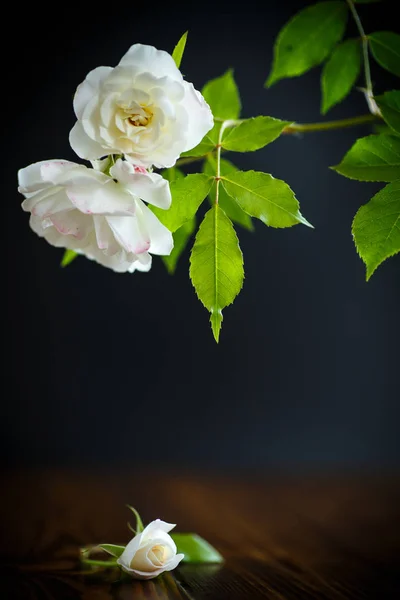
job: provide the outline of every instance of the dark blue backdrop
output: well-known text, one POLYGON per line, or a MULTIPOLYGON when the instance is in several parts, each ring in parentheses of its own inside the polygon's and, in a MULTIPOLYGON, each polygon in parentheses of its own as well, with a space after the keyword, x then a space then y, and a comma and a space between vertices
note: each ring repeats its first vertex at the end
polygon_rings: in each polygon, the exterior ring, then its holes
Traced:
MULTIPOLYGON (((338 163, 357 135, 369 134, 370 128, 284 137, 261 151, 233 158, 240 168, 266 171, 287 181, 296 192, 304 215, 315 225, 315 231, 301 226, 277 231, 257 222, 255 234, 239 230, 246 271, 245 287, 233 306, 225 310, 220 345, 214 343, 208 323, 208 315, 195 296, 188 277, 188 252, 182 257, 176 276, 170 277, 158 259, 149 274, 118 275, 81 258, 64 271, 58 267, 62 254, 31 233, 16 190, 16 169, 45 158, 75 158, 68 144, 68 133, 73 124, 72 96, 87 72, 98 65, 115 65, 132 43, 141 42, 171 51, 182 32, 189 28, 189 38, 181 70, 198 87, 233 66, 242 97, 244 117, 264 114, 300 122, 320 120, 319 68, 298 79, 285 80, 267 90, 262 87, 271 66, 273 40, 286 20, 306 2, 271 2, 259 7, 258 3, 173 3, 158 10, 151 4, 109 6, 107 13, 89 12, 89 7, 68 5, 63 11, 36 5, 10 20, 15 42, 13 60, 7 51, 7 112, 3 112, 3 198, 7 211, 6 263, 8 268, 6 328, 5 397, 0 424, 3 462, 33 464, 151 463, 178 466, 270 467, 274 468, 387 467, 399 466, 399 358, 400 273, 398 256, 382 266, 367 285, 364 267, 355 250, 350 231, 353 215, 382 186, 346 180, 328 168, 338 163)), ((358 6, 368 31, 392 27, 394 9, 391 3, 358 6)), ((330 111, 328 118, 340 118, 367 112, 362 93, 354 91, 347 101, 330 111)), ((395 80, 374 66, 373 77, 378 93, 395 85, 395 80)))

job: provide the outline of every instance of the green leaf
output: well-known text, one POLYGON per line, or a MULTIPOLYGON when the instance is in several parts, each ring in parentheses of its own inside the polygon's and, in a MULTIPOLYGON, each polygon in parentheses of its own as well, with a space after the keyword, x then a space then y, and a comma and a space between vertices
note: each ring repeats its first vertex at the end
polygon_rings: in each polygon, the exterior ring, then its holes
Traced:
POLYGON ((258 116, 258 117, 247 119, 235 127, 228 129, 222 140, 222 147, 227 150, 240 152, 253 151, 260 149, 278 138, 284 129, 293 123, 266 116, 258 116))
POLYGON ((352 231, 358 253, 367 266, 367 280, 371 277, 378 266, 387 258, 400 252, 400 181, 395 181, 381 190, 365 205, 358 210, 353 222, 352 231))
POLYGON ((187 30, 181 37, 174 49, 172 54, 172 58, 173 58, 178 69, 180 68, 181 63, 186 44, 188 32, 187 30))
POLYGON ((195 217, 194 217, 185 223, 177 230, 173 234, 174 246, 170 254, 166 256, 161 256, 162 259, 169 273, 172 274, 175 272, 178 260, 185 249, 190 238, 194 231, 196 225, 196 221, 195 217))
POLYGON ((210 81, 203 87, 202 92, 203 97, 209 105, 213 114, 214 118, 226 120, 231 119, 236 119, 240 116, 241 103, 238 89, 235 82, 232 69, 230 69, 223 75, 210 81))
POLYGON ((321 113, 326 114, 328 110, 341 101, 348 95, 358 78, 360 72, 362 55, 361 50, 360 41, 355 39, 350 39, 337 46, 333 53, 323 68, 321 79, 322 97, 322 102, 321 113))
POLYGON ((60 264, 62 268, 67 266, 74 260, 78 257, 78 253, 72 250, 68 249, 67 248, 64 252, 64 253, 60 264))
POLYGON ((110 544, 101 544, 99 547, 106 552, 111 555, 117 558, 119 558, 125 549, 125 546, 110 544))
POLYGON ((389 135, 371 135, 366 137, 358 139, 353 146, 338 165, 331 168, 343 175, 352 179, 356 179, 362 181, 382 181, 389 182, 394 180, 400 178, 400 138, 389 135))
POLYGON ((278 228, 290 227, 299 223, 312 227, 299 211, 299 204, 291 188, 283 181, 275 178, 269 174, 253 171, 239 171, 222 177, 222 183, 227 193, 233 198, 246 213, 259 219, 267 225, 278 228))
POLYGON ((268 88, 281 79, 288 77, 295 77, 304 73, 313 67, 323 62, 331 52, 336 43, 340 41, 345 31, 347 19, 347 7, 345 2, 339 1, 329 1, 315 4, 300 11, 283 27, 278 36, 274 46, 274 58, 272 70, 266 83, 268 88))
POLYGON ((170 168, 164 169, 161 173, 164 179, 165 179, 171 183, 177 180, 178 179, 182 179, 186 176, 185 175, 179 168, 174 166, 170 168))
POLYGON ((170 184, 172 199, 171 207, 167 210, 163 210, 152 206, 150 207, 153 212, 164 225, 172 232, 178 229, 195 215, 200 205, 209 192, 212 184, 212 179, 204 174, 191 174, 181 179, 177 179, 170 184))
POLYGON ((380 2, 383 0, 353 0, 353 2, 357 4, 361 4, 374 3, 380 2))
POLYGON ((222 320, 222 309, 232 303, 242 287, 244 276, 243 259, 236 234, 231 222, 219 205, 214 205, 206 214, 197 233, 190 260, 190 276, 198 297, 203 304, 211 313, 210 319, 214 338, 218 343, 222 320))
MULTIPOLYGON (((137 534, 141 533, 143 531, 144 527, 142 520, 137 510, 133 507, 129 505, 126 505, 129 510, 131 510, 134 515, 136 519, 136 527, 133 531, 137 534)), ((131 526, 130 529, 132 530, 131 526)))
POLYGON ((217 563, 222 563, 224 560, 222 556, 215 548, 199 535, 191 533, 172 533, 170 534, 176 545, 178 553, 182 553, 185 555, 182 562, 189 563, 200 563, 204 564, 217 563))
MULTIPOLYGON (((222 185, 219 185, 219 205, 231 220, 248 230, 253 231, 254 228, 251 217, 243 211, 237 203, 227 194, 222 185)), ((220 159, 220 171, 221 175, 228 175, 229 173, 238 171, 238 169, 229 161, 225 159, 220 159)), ((216 161, 214 156, 210 156, 204 163, 203 171, 207 174, 215 176, 216 172, 216 161)), ((215 182, 211 189, 209 196, 211 205, 215 202, 215 182)))
POLYGON ((378 64, 395 75, 400 76, 400 35, 389 31, 383 31, 374 33, 368 35, 371 51, 378 64))
POLYGON ((375 99, 381 111, 383 117, 386 122, 396 133, 400 134, 400 91, 389 91, 380 96, 376 96, 375 99))

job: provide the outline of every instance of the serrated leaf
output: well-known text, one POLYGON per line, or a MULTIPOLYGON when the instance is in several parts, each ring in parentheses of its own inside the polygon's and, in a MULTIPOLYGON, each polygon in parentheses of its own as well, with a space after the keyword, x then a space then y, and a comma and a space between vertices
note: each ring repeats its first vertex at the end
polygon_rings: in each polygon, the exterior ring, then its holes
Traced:
MULTIPOLYGON (((224 211, 227 216, 233 221, 248 230, 253 231, 254 228, 251 217, 243 211, 237 203, 227 194, 222 185, 219 185, 219 205, 224 211)), ((238 171, 238 169, 229 161, 225 159, 220 159, 220 175, 228 175, 229 173, 238 171)), ((203 172, 211 176, 216 174, 216 161, 214 156, 210 156, 204 163, 203 172)), ((214 182, 209 195, 210 202, 212 205, 215 201, 215 184, 214 182)))
POLYGON ((210 319, 215 339, 218 343, 222 320, 222 310, 233 302, 242 287, 244 276, 243 259, 236 234, 231 222, 219 205, 214 205, 206 214, 200 226, 196 236, 190 259, 190 276, 198 297, 203 304, 211 313, 210 319))
POLYGON ((322 63, 330 53, 335 45, 340 41, 345 31, 347 20, 347 7, 345 2, 337 1, 329 1, 315 4, 300 11, 281 29, 274 46, 274 57, 272 70, 266 83, 268 88, 281 79, 289 77, 295 77, 322 63))
POLYGON ((213 114, 214 118, 226 120, 231 119, 236 119, 240 116, 241 103, 238 89, 233 76, 233 72, 230 68, 225 74, 206 83, 202 90, 202 94, 204 98, 209 105, 213 114))
POLYGON ((329 59, 324 66, 321 77, 322 99, 321 113, 324 114, 347 96, 356 82, 360 72, 362 55, 360 41, 355 39, 350 39, 337 46, 329 59))
POLYGON ((62 268, 67 266, 80 255, 74 251, 67 248, 64 252, 64 253, 60 264, 62 268))
POLYGON ((358 253, 367 266, 367 280, 371 277, 378 266, 386 259, 400 252, 400 181, 395 181, 381 190, 365 205, 358 210, 353 222, 352 231, 358 253))
POLYGON ((400 134, 400 91, 389 91, 380 96, 376 96, 375 99, 381 111, 383 117, 387 124, 398 134, 400 134))
POLYGON ((226 191, 239 205, 246 213, 259 219, 267 225, 278 228, 290 227, 299 223, 312 227, 299 211, 299 204, 291 188, 283 181, 275 178, 269 174, 253 171, 239 171, 222 177, 222 182, 226 191))
POLYGON ((222 556, 215 548, 199 535, 191 533, 172 533, 170 534, 176 545, 178 553, 183 553, 184 555, 182 562, 186 563, 209 564, 222 563, 224 560, 222 556))
POLYGON ((378 64, 395 75, 400 76, 400 35, 389 31, 383 31, 374 33, 368 35, 371 51, 378 64))
POLYGON ((185 249, 191 236, 193 233, 196 225, 196 221, 195 216, 173 233, 174 246, 170 254, 166 256, 161 256, 162 259, 169 273, 172 274, 175 272, 178 261, 181 255, 185 249))
POLYGON ((188 32, 187 30, 181 37, 174 49, 172 54, 172 58, 173 58, 178 69, 180 68, 181 63, 186 44, 188 32))
POLYGON ((400 178, 400 138, 389 135, 371 135, 366 137, 358 139, 354 145, 344 157, 341 163, 331 168, 341 174, 352 179, 356 179, 362 181, 380 181, 389 182, 400 178))
POLYGON ((192 149, 182 153, 180 156, 181 158, 188 157, 200 157, 210 153, 214 150, 218 142, 219 131, 221 127, 222 123, 220 122, 216 122, 211 130, 206 134, 201 142, 197 146, 192 149))
POLYGON ((174 166, 170 168, 164 169, 161 173, 164 179, 165 179, 171 183, 177 180, 177 179, 181 179, 185 177, 185 175, 179 168, 174 166))
POLYGON ((172 199, 171 207, 167 210, 163 210, 153 206, 149 206, 161 222, 172 232, 176 231, 187 221, 193 218, 202 202, 209 192, 212 184, 212 178, 200 173, 198 174, 192 174, 188 175, 182 179, 178 179, 170 184, 172 199))
POLYGON ((110 544, 101 544, 99 547, 109 554, 117 558, 119 558, 125 549, 125 546, 110 544))
POLYGON ((227 130, 222 140, 222 147, 227 150, 241 152, 254 151, 264 147, 279 137, 283 130, 293 123, 266 116, 258 116, 258 117, 247 119, 238 125, 227 130))
POLYGON ((129 510, 131 510, 134 515, 136 519, 136 528, 132 530, 137 534, 141 533, 143 531, 144 527, 142 520, 139 513, 138 512, 135 508, 130 505, 126 505, 129 510))

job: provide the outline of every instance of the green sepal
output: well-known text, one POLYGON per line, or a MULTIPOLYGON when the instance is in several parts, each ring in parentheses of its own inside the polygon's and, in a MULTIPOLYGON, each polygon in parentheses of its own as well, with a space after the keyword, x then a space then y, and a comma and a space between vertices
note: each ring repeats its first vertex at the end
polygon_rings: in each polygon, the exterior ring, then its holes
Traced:
POLYGON ((181 63, 186 44, 188 32, 187 30, 181 37, 174 49, 172 54, 172 58, 173 58, 178 69, 180 68, 181 63))

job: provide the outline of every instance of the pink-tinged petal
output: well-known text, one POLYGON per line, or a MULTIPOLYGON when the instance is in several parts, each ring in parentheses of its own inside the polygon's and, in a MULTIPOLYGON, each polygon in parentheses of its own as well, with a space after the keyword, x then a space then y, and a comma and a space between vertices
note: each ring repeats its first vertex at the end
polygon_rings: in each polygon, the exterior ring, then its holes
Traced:
POLYGON ((72 162, 63 160, 50 160, 43 163, 40 170, 43 180, 47 182, 50 182, 56 185, 60 177, 65 176, 67 172, 68 172, 80 166, 76 163, 72 162))
POLYGON ((99 159, 102 157, 113 153, 113 149, 105 149, 97 142, 89 137, 84 130, 81 122, 78 120, 70 132, 69 136, 69 140, 72 150, 80 157, 89 160, 94 160, 99 159))
POLYGON ((106 215, 131 216, 135 213, 136 207, 136 202, 132 195, 127 192, 110 179, 106 184, 99 184, 95 182, 90 185, 81 186, 73 184, 67 187, 66 192, 68 197, 72 203, 78 210, 87 215, 106 215))
POLYGON ((105 255, 110 256, 116 255, 121 249, 121 248, 114 236, 113 232, 110 228, 106 219, 104 216, 94 216, 93 218, 95 230, 96 240, 98 247, 105 255))
POLYGON ((93 96, 98 90, 101 84, 114 69, 111 67, 99 67, 89 72, 86 78, 78 87, 75 94, 73 104, 75 113, 78 119, 80 119, 87 104, 93 96))
POLYGON ((147 202, 163 209, 168 209, 171 204, 171 196, 169 184, 161 175, 147 172, 144 168, 139 167, 135 167, 130 163, 119 159, 110 170, 110 175, 126 186, 134 195, 147 202))
POLYGON ((110 256, 105 255, 104 253, 96 248, 91 247, 90 249, 87 249, 83 252, 87 258, 93 260, 99 264, 113 270, 114 272, 121 273, 132 273, 136 270, 137 260, 126 260, 126 256, 124 252, 121 252, 116 255, 110 256))
POLYGON ((48 186, 50 184, 48 182, 44 182, 41 171, 41 167, 51 161, 39 161, 41 162, 34 163, 18 171, 18 191, 23 194, 27 193, 31 193, 42 189, 48 186))
POLYGON ((171 55, 164 51, 158 50, 152 46, 140 44, 134 44, 123 57, 118 65, 123 66, 135 66, 139 67, 141 72, 149 72, 158 77, 167 76, 179 81, 182 80, 182 76, 175 63, 171 55))
POLYGON ((206 134, 213 126, 214 122, 211 110, 201 94, 194 88, 193 84, 184 81, 185 91, 185 96, 182 102, 182 104, 190 118, 188 120, 188 128, 186 132, 186 143, 182 151, 186 151, 195 147, 203 138, 206 134))
POLYGON ((67 236, 60 234, 55 227, 50 227, 45 230, 43 237, 46 241, 53 246, 61 248, 65 248, 73 250, 79 253, 84 253, 81 247, 82 245, 86 246, 86 240, 80 240, 76 238, 69 235, 67 236))
POLYGON ((35 193, 27 195, 26 199, 22 203, 22 209, 26 212, 31 212, 35 215, 35 207, 38 203, 55 194, 57 190, 54 189, 54 185, 43 189, 35 193))
POLYGON ((93 220, 90 218, 83 215, 77 210, 54 214, 49 217, 54 226, 60 234, 73 237, 79 240, 84 240, 89 233, 93 230, 93 220))
POLYGON ((160 255, 169 255, 171 252, 174 244, 172 234, 158 219, 154 214, 144 203, 137 201, 137 203, 141 205, 141 215, 137 209, 138 220, 140 220, 145 228, 151 241, 150 247, 148 249, 149 253, 160 255))
POLYGON ((43 194, 43 192, 35 195, 35 196, 24 201, 22 205, 23 210, 30 212, 41 219, 47 218, 54 214, 61 212, 66 212, 74 209, 73 205, 66 194, 64 189, 56 188, 51 188, 52 193, 43 194))
POLYGON ((111 217, 107 217, 107 221, 114 234, 115 237, 119 244, 129 253, 133 253, 138 255, 146 252, 149 250, 151 242, 147 232, 141 225, 141 223, 137 217, 120 217, 113 216, 111 217))

